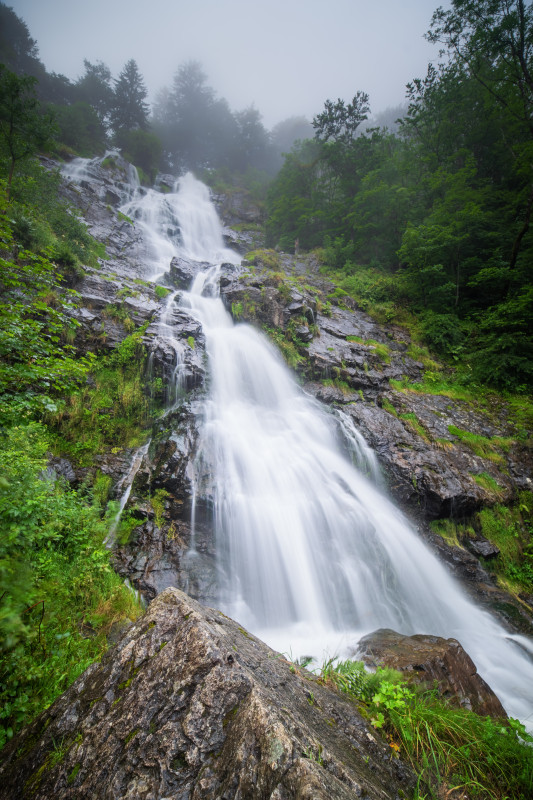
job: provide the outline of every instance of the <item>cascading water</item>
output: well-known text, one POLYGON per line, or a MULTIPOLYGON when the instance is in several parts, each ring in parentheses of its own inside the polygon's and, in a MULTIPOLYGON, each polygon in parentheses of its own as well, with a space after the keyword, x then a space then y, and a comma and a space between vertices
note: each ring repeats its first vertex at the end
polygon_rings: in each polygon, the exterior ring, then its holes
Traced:
POLYGON ((533 643, 525 637, 508 633, 491 615, 475 606, 375 485, 352 465, 351 453, 365 473, 376 476, 375 462, 348 418, 337 420, 298 388, 276 350, 255 329, 243 324, 234 325, 217 294, 217 282, 221 261, 237 261, 235 254, 224 249, 219 222, 205 187, 189 175, 180 180, 173 195, 135 197, 122 209, 151 230, 155 273, 176 254, 213 266, 202 270, 180 301, 203 326, 210 363, 211 383, 198 457, 202 464, 199 475, 209 468, 215 493, 213 521, 219 565, 219 606, 279 651, 317 656, 341 654, 364 634, 379 627, 390 627, 405 634, 424 633, 457 638, 474 660, 480 673, 497 693, 509 714, 526 722, 533 717, 533 643), (339 428, 346 439, 343 449, 338 445, 339 428), (172 209, 173 226, 168 226, 168 209, 172 209), (181 243, 176 239, 175 228, 180 228, 181 243))
MULTIPOLYGON (((510 714, 526 719, 532 713, 533 645, 526 637, 509 635, 489 614, 473 605, 435 557, 410 528, 399 512, 338 448, 336 421, 316 402, 302 393, 271 344, 251 326, 233 324, 220 299, 212 294, 218 271, 216 266, 199 275, 181 301, 202 324, 210 360, 211 390, 207 403, 199 457, 211 465, 215 489, 214 526, 219 563, 220 607, 278 650, 321 657, 326 650, 331 656, 354 644, 364 634, 379 627, 390 627, 402 633, 425 633, 457 638, 465 647, 510 714)), ((340 423, 350 448, 369 474, 376 474, 375 464, 348 419, 342 417, 340 423)), ((192 248, 202 261, 209 261, 199 239, 192 248)), ((185 205, 186 186, 180 191, 185 205)))

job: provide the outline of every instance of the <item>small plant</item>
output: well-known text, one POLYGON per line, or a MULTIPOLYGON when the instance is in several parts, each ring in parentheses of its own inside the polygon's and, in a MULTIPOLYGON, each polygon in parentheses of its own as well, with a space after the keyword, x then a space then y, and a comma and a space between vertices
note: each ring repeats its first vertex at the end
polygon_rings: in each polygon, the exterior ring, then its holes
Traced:
POLYGON ((243 302, 233 302, 231 306, 231 310, 232 316, 235 320, 241 319, 243 314, 243 302))
POLYGON ((166 489, 157 489, 151 497, 150 499, 150 503, 154 512, 155 518, 155 523, 158 528, 162 528, 166 499, 171 495, 166 489))
POLYGON ((190 348, 194 350, 195 348, 195 340, 193 336, 189 336, 187 339, 187 342, 190 348))
POLYGON ((156 296, 160 299, 164 299, 170 293, 169 289, 160 285, 156 285, 155 288, 155 292, 156 296))
POLYGON ((497 481, 485 472, 480 473, 472 476, 476 484, 495 497, 500 498, 504 495, 504 488, 497 483, 497 481))

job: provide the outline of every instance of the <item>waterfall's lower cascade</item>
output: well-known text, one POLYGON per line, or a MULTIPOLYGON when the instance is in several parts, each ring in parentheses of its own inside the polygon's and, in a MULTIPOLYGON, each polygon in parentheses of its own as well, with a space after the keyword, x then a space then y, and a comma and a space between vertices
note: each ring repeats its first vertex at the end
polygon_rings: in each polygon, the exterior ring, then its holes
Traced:
POLYGON ((152 229, 151 247, 157 249, 158 238, 165 242, 154 256, 154 275, 175 254, 213 265, 200 271, 189 291, 181 293, 179 302, 203 326, 209 359, 210 385, 197 459, 211 472, 214 487, 213 524, 218 562, 219 607, 274 648, 291 655, 311 655, 320 659, 347 653, 363 635, 383 626, 405 634, 422 633, 457 638, 473 659, 481 675, 496 692, 507 712, 531 725, 533 718, 533 642, 524 636, 508 633, 489 613, 475 606, 377 486, 353 464, 347 453, 352 450, 370 475, 376 474, 375 457, 365 447, 351 421, 336 417, 301 391, 273 345, 250 325, 234 324, 217 293, 221 261, 239 259, 224 248, 220 226, 206 188, 189 174, 180 180, 173 194, 157 200, 149 196, 128 198, 124 212, 152 229), (179 224, 181 243, 164 233, 169 217, 158 217, 157 202, 165 215, 170 207, 179 224), (347 438, 349 446, 339 446, 339 436, 347 438))

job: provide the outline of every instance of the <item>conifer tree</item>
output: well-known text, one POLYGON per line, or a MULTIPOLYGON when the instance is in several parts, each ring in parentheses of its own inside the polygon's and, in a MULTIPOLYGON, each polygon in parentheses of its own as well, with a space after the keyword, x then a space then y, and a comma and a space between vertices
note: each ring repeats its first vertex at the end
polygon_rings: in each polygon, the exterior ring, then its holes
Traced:
POLYGON ((147 92, 142 76, 134 59, 130 59, 126 64, 115 82, 114 101, 111 117, 112 125, 117 143, 120 144, 122 136, 129 131, 140 129, 144 130, 148 129, 148 119, 149 107, 146 102, 147 92))

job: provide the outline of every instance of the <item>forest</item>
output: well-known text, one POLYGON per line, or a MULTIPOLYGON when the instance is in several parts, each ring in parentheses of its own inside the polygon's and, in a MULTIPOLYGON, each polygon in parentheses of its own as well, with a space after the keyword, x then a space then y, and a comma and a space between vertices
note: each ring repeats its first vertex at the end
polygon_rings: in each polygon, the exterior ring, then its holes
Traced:
MULTIPOLYGON (((405 326, 427 357, 426 383, 496 398, 518 416, 523 447, 530 447, 533 292, 533 7, 520 0, 453 0, 449 10, 436 9, 426 38, 441 45, 439 62, 407 85, 405 112, 381 125, 364 87, 355 86, 352 99, 327 99, 311 121, 294 116, 267 130, 257 107, 236 111, 210 87, 201 63, 185 61, 150 106, 144 80, 133 58, 115 78, 105 63, 84 61, 84 74, 75 81, 46 70, 26 23, 0 2, 0 491, 0 701, 0 747, 68 687, 89 664, 103 655, 115 630, 142 614, 140 603, 111 567, 105 539, 118 509, 109 477, 93 466, 97 453, 139 446, 158 410, 152 401, 158 389, 147 375, 143 329, 130 322, 129 336, 113 351, 98 342, 81 352, 76 346, 77 282, 86 267, 98 268, 106 248, 91 236, 79 212, 61 197, 59 171, 47 167, 78 156, 92 157, 116 148, 137 168, 141 184, 152 187, 158 175, 179 175, 191 169, 218 193, 245 192, 261 210, 266 253, 314 253, 323 276, 335 284, 335 303, 351 302, 384 324, 405 326), (86 469, 87 479, 74 489, 49 471, 51 461, 67 455, 86 469), (104 396, 104 413, 90 415, 86 409, 104 396), (82 431, 86 447, 75 449, 82 431)), ((523 491, 511 526, 522 546, 510 569, 520 591, 531 594, 533 582, 529 496, 523 491)), ((521 797, 533 766, 513 738, 505 780, 522 769, 513 797, 521 797)), ((388 714, 389 731, 398 722, 393 701, 403 702, 403 689, 386 687, 394 700, 373 712, 388 714)), ((477 733, 490 763, 497 729, 488 725, 477 733)), ((350 680, 338 675, 330 679, 338 685, 350 680)), ((163 499, 154 496, 154 514, 163 499)))

